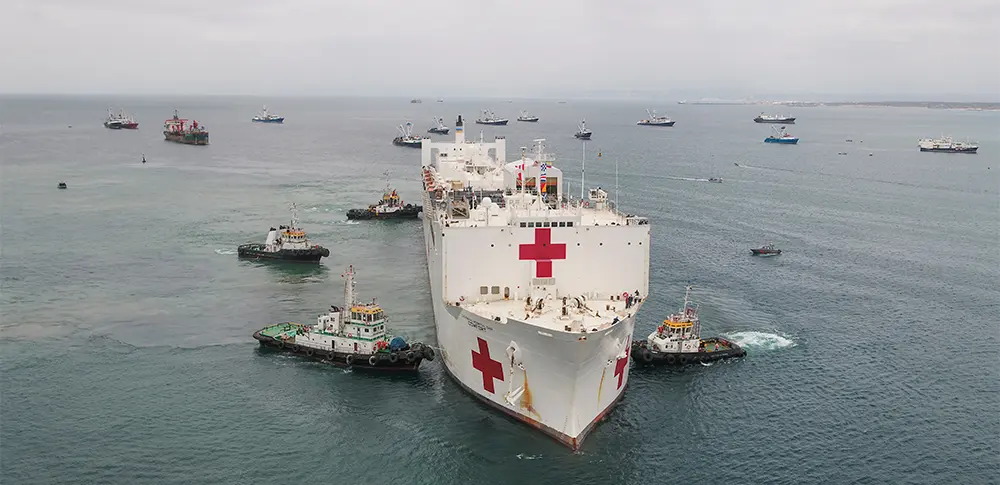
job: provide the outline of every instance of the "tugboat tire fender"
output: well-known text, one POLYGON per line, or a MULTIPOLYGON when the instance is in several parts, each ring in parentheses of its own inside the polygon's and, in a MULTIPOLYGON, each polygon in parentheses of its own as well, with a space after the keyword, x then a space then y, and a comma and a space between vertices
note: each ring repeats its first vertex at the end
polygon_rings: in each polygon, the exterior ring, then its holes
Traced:
POLYGON ((314 354, 314 350, 311 348, 307 348, 305 351, 306 356, 312 357, 314 354))
POLYGON ((285 344, 284 342, 279 340, 277 343, 277 348, 279 349, 283 349, 285 348, 285 344))
POLYGON ((348 354, 345 358, 345 363, 348 365, 352 365, 354 360, 354 355, 352 354, 348 354))
POLYGON ((640 357, 643 362, 648 363, 652 362, 653 360, 653 356, 649 349, 643 347, 640 351, 640 357))
POLYGON ((377 355, 374 354, 369 357, 368 361, 371 366, 376 366, 378 360, 377 355))
POLYGON ((416 355, 414 351, 411 350, 406 353, 406 362, 411 364, 415 361, 416 357, 416 355))
POLYGON ((424 346, 423 351, 424 358, 428 360, 429 361, 433 361, 435 357, 435 354, 433 349, 429 347, 425 347, 424 346))
POLYGON ((389 362, 394 364, 399 361, 398 360, 398 354, 395 352, 393 352, 389 354, 389 362))
POLYGON ((301 347, 298 345, 293 345, 291 348, 292 351, 296 353, 300 352, 301 351, 301 347))
POLYGON ((688 356, 684 355, 681 355, 678 359, 679 364, 684 365, 688 363, 690 361, 689 360, 688 356))
POLYGON ((667 355, 665 359, 668 365, 669 364, 673 365, 676 361, 676 357, 673 355, 667 355))

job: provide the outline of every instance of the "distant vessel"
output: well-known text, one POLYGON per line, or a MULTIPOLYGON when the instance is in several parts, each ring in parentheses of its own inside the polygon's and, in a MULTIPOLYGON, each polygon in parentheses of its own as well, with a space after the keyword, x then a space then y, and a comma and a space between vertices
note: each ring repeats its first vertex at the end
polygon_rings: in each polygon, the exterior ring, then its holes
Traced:
POLYGON ((573 135, 577 138, 587 140, 591 139, 592 133, 589 129, 587 129, 585 124, 585 120, 582 120, 578 127, 578 131, 573 135))
POLYGON ((108 116, 104 124, 105 127, 109 129, 138 129, 138 124, 130 115, 126 115, 122 109, 116 115, 109 107, 108 112, 108 116))
POLYGON ((422 137, 412 134, 412 122, 408 122, 403 125, 398 126, 397 129, 400 133, 400 135, 393 139, 393 144, 399 146, 403 146, 415 148, 420 148, 422 145, 422 137))
POLYGON ((722 178, 710 178, 709 177, 708 182, 715 183, 721 183, 723 182, 722 178))
POLYGON ((411 99, 410 102, 412 104, 417 104, 422 103, 422 100, 418 99, 411 99))
POLYGON ((759 256, 769 256, 780 255, 782 251, 781 249, 776 249, 772 244, 768 244, 758 248, 753 248, 749 251, 751 251, 752 255, 759 256))
POLYGON ((298 225, 294 203, 291 208, 292 218, 289 226, 282 225, 277 229, 271 227, 264 244, 252 243, 238 246, 238 257, 247 259, 268 260, 278 260, 292 262, 318 263, 322 257, 328 257, 330 253, 328 249, 318 245, 311 244, 306 234, 298 225))
POLYGON ((968 142, 956 142, 949 136, 936 139, 921 139, 918 143, 921 152, 935 152, 958 153, 977 153, 978 145, 968 142))
POLYGON ((778 128, 772 128, 775 133, 764 140, 765 143, 790 144, 797 144, 799 138, 791 135, 786 132, 784 126, 778 128))
POLYGON ((388 172, 385 172, 386 178, 386 185, 381 200, 365 209, 352 209, 347 212, 347 216, 349 220, 392 219, 416 219, 423 208, 419 205, 405 204, 394 189, 390 185, 388 172))
POLYGON ((753 119, 758 123, 773 123, 794 124, 796 118, 787 116, 775 115, 766 115, 762 113, 753 119))
POLYGON ((476 120, 476 124, 493 125, 507 125, 508 119, 498 117, 492 110, 483 109, 481 118, 476 120))
POLYGON ((649 118, 638 121, 636 125, 645 126, 673 126, 676 122, 667 117, 662 116, 658 116, 655 111, 647 109, 646 111, 649 118))
POLYGON ((59 182, 57 186, 58 189, 65 189, 68 187, 66 183, 64 182, 59 182))
POLYGON ((436 118, 432 118, 434 121, 436 126, 432 127, 433 128, 428 129, 428 133, 441 134, 445 135, 449 133, 449 126, 445 125, 442 118, 434 117, 436 118))
POLYGON ((678 312, 670 315, 644 340, 632 342, 632 359, 644 364, 684 365, 698 363, 706 363, 722 359, 745 356, 746 352, 738 345, 722 338, 700 339, 700 323, 697 307, 691 304, 689 296, 693 286, 687 286, 683 305, 678 312))
POLYGON ((416 371, 423 359, 434 360, 434 349, 420 343, 409 344, 401 337, 394 337, 386 331, 387 315, 374 299, 369 303, 359 303, 356 299, 353 265, 345 273, 344 307, 331 306, 329 312, 318 316, 316 325, 309 325, 287 322, 271 325, 254 333, 253 338, 259 341, 261 347, 271 347, 317 359, 337 366, 387 371, 416 371))
POLYGON ((529 114, 527 110, 523 110, 520 114, 516 121, 529 122, 536 122, 540 119, 536 116, 533 116, 529 114))
POLYGON ((175 110, 173 118, 166 120, 164 124, 164 129, 163 133, 167 141, 193 145, 207 145, 209 142, 209 133, 204 127, 199 125, 198 122, 193 120, 189 126, 185 126, 188 120, 179 118, 177 110, 175 110))
POLYGON ((252 119, 253 122, 268 123, 283 123, 285 117, 282 117, 269 113, 267 107, 263 105, 262 111, 252 119))

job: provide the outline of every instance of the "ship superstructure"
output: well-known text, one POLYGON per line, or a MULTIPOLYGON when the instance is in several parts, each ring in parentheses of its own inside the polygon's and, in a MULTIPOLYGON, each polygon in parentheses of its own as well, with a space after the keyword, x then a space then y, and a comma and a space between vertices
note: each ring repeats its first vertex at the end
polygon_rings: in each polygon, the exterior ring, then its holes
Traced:
POLYGON ((423 142, 422 151, 424 234, 438 341, 448 373, 467 391, 501 411, 544 432, 576 450, 592 428, 621 397, 627 385, 634 318, 648 292, 650 226, 645 218, 619 213, 603 189, 591 189, 585 201, 566 195, 562 171, 553 165, 553 157, 544 151, 544 140, 535 140, 535 150, 522 149, 521 158, 506 163, 506 141, 502 136, 490 140, 466 141, 461 115, 455 125, 455 142, 423 142))

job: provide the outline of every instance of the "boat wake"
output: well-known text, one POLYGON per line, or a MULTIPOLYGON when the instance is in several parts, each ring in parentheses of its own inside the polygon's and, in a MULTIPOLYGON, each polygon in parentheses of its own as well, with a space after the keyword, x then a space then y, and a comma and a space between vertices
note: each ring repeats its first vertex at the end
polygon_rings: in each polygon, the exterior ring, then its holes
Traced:
POLYGON ((787 337, 771 333, 752 331, 743 331, 730 334, 726 334, 726 336, 742 347, 749 349, 771 350, 775 350, 792 347, 798 345, 794 341, 787 337))
POLYGON ((238 252, 234 249, 215 249, 215 253, 221 255, 234 255, 238 252))
POLYGON ((360 221, 356 220, 342 219, 344 220, 335 220, 324 222, 322 224, 335 225, 355 225, 360 224, 360 221))
POLYGON ((669 176, 671 177, 666 177, 667 179, 684 181, 703 182, 709 182, 709 179, 705 178, 699 178, 679 177, 675 177, 669 176))

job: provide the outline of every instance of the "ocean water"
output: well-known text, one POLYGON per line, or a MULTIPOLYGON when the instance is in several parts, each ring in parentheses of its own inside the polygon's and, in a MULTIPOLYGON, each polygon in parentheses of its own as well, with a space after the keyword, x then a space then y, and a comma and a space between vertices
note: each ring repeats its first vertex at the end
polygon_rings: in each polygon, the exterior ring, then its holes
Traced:
POLYGON ((691 481, 753 483, 998 483, 1000 442, 1000 113, 891 108, 795 108, 789 132, 802 138, 798 146, 764 145, 770 126, 753 123, 754 106, 653 106, 678 122, 673 128, 634 126, 648 106, 630 102, 451 100, 410 104, 406 99, 337 99, 4 97, 0 110, 0 482, 15 484, 168 483, 666 483, 691 481), (251 332, 278 320, 308 321, 342 297, 342 269, 355 264, 361 297, 378 297, 398 334, 435 342, 420 222, 348 223, 344 212, 379 198, 387 170, 405 201, 419 199, 419 151, 390 145, 396 125, 409 120, 423 133, 434 116, 475 118, 484 106, 513 119, 522 108, 542 118, 537 124, 511 122, 506 128, 468 125, 467 136, 507 136, 509 159, 535 138, 546 138, 573 194, 579 194, 583 144, 571 137, 580 118, 595 132, 587 147, 587 182, 615 192, 623 209, 652 219, 651 296, 640 314, 636 334, 646 334, 682 302, 684 285, 693 281, 705 336, 726 335, 748 347, 746 359, 678 370, 633 368, 626 397, 575 454, 543 435, 485 408, 447 379, 439 361, 425 363, 416 376, 373 376, 259 350, 251 332), (286 221, 293 201, 311 238, 332 251, 319 267, 279 266, 237 261, 235 247, 286 221), (165 143, 159 129, 174 108, 208 126, 212 145, 199 147, 165 143), (945 133, 980 142, 977 155, 919 153, 916 139, 945 133), (123 107, 140 121, 139 131, 111 131, 101 125, 107 106, 123 107), (287 123, 263 126, 249 121, 264 102, 287 123), (770 241, 785 251, 779 258, 752 258, 747 249, 770 241))

